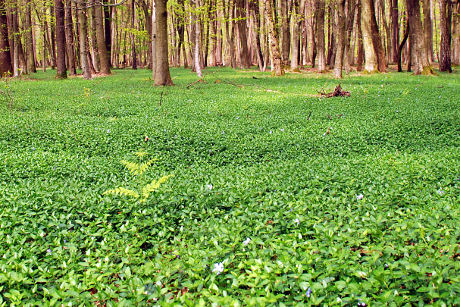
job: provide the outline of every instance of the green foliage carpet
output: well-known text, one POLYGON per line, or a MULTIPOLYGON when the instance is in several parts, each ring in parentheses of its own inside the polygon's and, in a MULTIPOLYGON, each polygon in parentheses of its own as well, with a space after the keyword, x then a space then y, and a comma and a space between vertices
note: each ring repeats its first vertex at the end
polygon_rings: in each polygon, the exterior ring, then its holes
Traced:
POLYGON ((153 88, 149 70, 116 70, 113 76, 86 81, 80 78, 56 81, 53 72, 39 73, 27 80, 11 81, 0 97, 0 305, 182 305, 186 306, 291 305, 460 305, 459 203, 460 169, 460 73, 424 77, 393 73, 366 76, 352 75, 341 81, 343 89, 351 92, 351 97, 324 99, 317 92, 331 92, 338 83, 328 75, 292 74, 277 79, 256 71, 237 71, 222 69, 208 69, 203 82, 196 82, 196 75, 184 69, 172 69, 175 87, 153 88), (143 198, 103 193, 119 187, 134 190, 161 178, 164 182, 143 198), (130 162, 153 160, 142 176, 129 172, 130 162), (10 109, 5 90, 15 98, 10 109))

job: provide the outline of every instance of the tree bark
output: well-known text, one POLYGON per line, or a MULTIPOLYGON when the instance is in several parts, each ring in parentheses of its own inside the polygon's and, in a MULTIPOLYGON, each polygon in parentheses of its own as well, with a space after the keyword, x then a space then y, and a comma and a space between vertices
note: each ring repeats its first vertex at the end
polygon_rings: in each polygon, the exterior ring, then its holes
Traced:
POLYGON ((398 58, 399 36, 399 17, 398 0, 391 0, 391 12, 392 34, 392 51, 391 51, 393 62, 396 63, 398 62, 398 58))
POLYGON ((321 73, 326 71, 325 45, 325 36, 324 38, 325 33, 324 29, 325 7, 325 0, 317 0, 315 6, 315 11, 316 11, 315 15, 317 18, 316 23, 317 21, 317 40, 316 38, 317 44, 318 67, 318 72, 321 73))
POLYGON ((156 49, 156 56, 155 79, 155 85, 160 86, 169 86, 173 84, 170 74, 169 67, 168 44, 167 29, 167 0, 155 0, 156 35, 156 41, 155 45, 156 49))
POLYGON ((242 68, 250 68, 251 64, 251 60, 249 54, 248 45, 247 26, 245 4, 245 0, 236 0, 236 17, 238 21, 236 23, 238 29, 238 33, 241 51, 240 54, 240 63, 242 68))
POLYGON ((453 64, 458 65, 460 65, 460 1, 456 1, 458 2, 455 5, 455 10, 453 16, 453 26, 452 45, 452 60, 453 64))
POLYGON ((68 59, 67 64, 68 62, 69 75, 76 75, 76 67, 75 62, 76 64, 75 51, 74 37, 73 28, 73 22, 71 8, 71 0, 66 0, 65 15, 65 34, 67 57, 68 59))
POLYGON ((440 0, 440 29, 441 33, 440 56, 439 69, 444 72, 445 71, 452 72, 451 61, 451 48, 452 34, 451 30, 452 26, 452 5, 451 0, 440 0))
POLYGON ((363 37, 365 60, 365 70, 370 73, 378 71, 383 72, 385 71, 385 60, 383 48, 381 42, 377 24, 375 14, 375 8, 373 0, 362 0, 361 3, 362 12, 361 13, 361 25, 362 29, 363 37))
POLYGON ((290 33, 290 29, 289 25, 290 25, 288 13, 289 11, 288 0, 279 0, 280 8, 280 20, 277 21, 281 23, 281 53, 283 65, 288 66, 289 64, 290 46, 291 40, 290 33))
POLYGON ((65 18, 64 5, 63 0, 54 0, 55 6, 56 29, 55 34, 56 32, 57 56, 57 65, 56 78, 63 79, 67 78, 67 71, 65 57, 66 53, 65 51, 66 47, 65 32, 65 18))
POLYGON ((424 18, 423 22, 424 32, 424 39, 426 56, 429 61, 433 61, 434 59, 433 44, 433 28, 431 16, 432 15, 431 8, 431 0, 423 0, 423 14, 424 18))
POLYGON ((106 48, 107 48, 105 40, 105 31, 103 23, 103 10, 100 4, 94 7, 94 10, 96 26, 96 32, 97 48, 99 56, 100 62, 100 73, 103 75, 107 75, 111 74, 110 67, 110 61, 109 54, 106 48))
POLYGON ((27 70, 30 73, 36 73, 36 69, 34 49, 33 34, 32 35, 33 28, 31 14, 31 8, 32 2, 31 0, 27 0, 25 4, 25 11, 24 20, 25 34, 24 39, 26 52, 27 70))
POLYGON ((342 73, 344 54, 346 30, 346 23, 345 10, 346 0, 337 0, 337 15, 338 13, 337 27, 336 32, 337 30, 336 52, 334 70, 334 77, 342 79, 342 73))
MULTIPOLYGON (((132 69, 136 70, 137 68, 137 57, 135 41, 135 36, 133 32, 131 35, 131 42, 132 62, 132 69)), ((131 5, 131 29, 134 30, 135 28, 135 0, 132 0, 131 5)))
POLYGON ((10 53, 10 49, 8 37, 8 31, 7 22, 6 9, 5 0, 0 0, 0 79, 5 74, 13 71, 12 66, 10 53))
POLYGON ((272 55, 273 59, 272 63, 274 71, 275 76, 281 76, 285 74, 284 68, 283 68, 280 50, 279 45, 279 37, 277 28, 274 22, 274 14, 272 2, 271 0, 265 0, 265 10, 268 26, 270 42, 270 48, 272 55))
POLYGON ((84 79, 90 80, 92 77, 90 64, 88 60, 87 38, 88 34, 87 29, 87 17, 86 4, 83 0, 79 0, 77 10, 79 25, 79 39, 80 59, 81 67, 83 74, 84 79))
POLYGON ((413 44, 411 50, 413 53, 415 62, 414 65, 414 74, 432 74, 433 72, 426 55, 425 48, 423 29, 422 25, 420 9, 420 4, 419 0, 406 0, 406 4, 408 12, 409 23, 410 29, 410 38, 413 44))

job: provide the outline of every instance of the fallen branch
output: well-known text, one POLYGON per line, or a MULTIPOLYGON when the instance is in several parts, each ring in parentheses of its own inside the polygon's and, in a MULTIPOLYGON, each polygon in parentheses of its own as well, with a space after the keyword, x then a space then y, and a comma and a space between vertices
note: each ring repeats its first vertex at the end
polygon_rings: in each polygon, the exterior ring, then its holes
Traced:
POLYGON ((320 92, 321 96, 328 98, 335 97, 348 97, 350 96, 350 92, 346 91, 343 91, 340 84, 335 88, 336 89, 332 92, 328 93, 320 92))

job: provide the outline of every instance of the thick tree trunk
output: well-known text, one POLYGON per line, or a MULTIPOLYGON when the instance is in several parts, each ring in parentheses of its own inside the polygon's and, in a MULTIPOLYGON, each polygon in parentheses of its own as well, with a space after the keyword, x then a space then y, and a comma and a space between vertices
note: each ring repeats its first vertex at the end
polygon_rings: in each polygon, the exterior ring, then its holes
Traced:
POLYGON ((67 78, 67 73, 65 57, 66 53, 65 51, 66 47, 65 32, 65 18, 64 5, 63 0, 54 0, 55 6, 56 29, 55 34, 56 32, 57 56, 57 66, 56 77, 59 79, 63 79, 67 78))
POLYGON ((280 7, 280 20, 277 21, 281 23, 281 53, 283 65, 287 66, 289 65, 290 45, 291 42, 290 31, 289 13, 288 0, 279 1, 280 7))
POLYGON ((238 20, 236 24, 238 29, 238 33, 241 51, 240 54, 240 63, 242 68, 248 68, 251 66, 251 62, 248 47, 248 43, 247 26, 245 8, 245 0, 236 0, 236 16, 237 20, 238 20))
POLYGON ((325 0, 317 0, 315 5, 315 9, 316 13, 315 14, 317 18, 316 22, 317 22, 317 45, 318 67, 318 72, 322 73, 326 71, 325 45, 325 36, 324 38, 325 33, 324 29, 325 7, 325 0))
POLYGON ((155 81, 155 85, 160 86, 169 86, 173 84, 170 74, 169 68, 168 45, 167 28, 168 30, 167 21, 167 0, 155 0, 155 7, 156 29, 156 58, 155 81))
POLYGON ((279 45, 279 37, 277 28, 274 22, 274 14, 272 2, 271 0, 265 0, 265 10, 268 26, 270 42, 270 48, 272 55, 273 59, 272 63, 275 76, 281 76, 285 74, 284 68, 283 68, 280 50, 279 45))
POLYGON ((440 0, 440 27, 441 35, 440 54, 440 58, 439 67, 440 71, 445 71, 452 72, 451 64, 451 48, 452 34, 451 30, 452 26, 452 5, 451 0, 440 0))
MULTIPOLYGON (((156 12, 155 1, 152 1, 152 29, 151 33, 152 33, 151 37, 151 41, 152 47, 151 45, 152 53, 151 57, 152 75, 152 79, 155 80, 156 70, 156 42, 157 38, 156 21, 156 12)), ((185 53, 184 56, 185 58, 185 53)))
POLYGON ((79 25, 79 40, 80 58, 81 68, 83 73, 83 77, 88 80, 92 78, 90 63, 88 60, 87 38, 88 34, 87 27, 87 19, 86 2, 83 0, 79 0, 77 10, 79 25))
POLYGON ((433 72, 426 55, 425 48, 423 29, 421 18, 420 8, 420 4, 419 0, 406 0, 406 4, 408 12, 409 23, 410 29, 410 38, 413 44, 411 49, 413 53, 415 62, 414 65, 414 74, 432 74, 433 72))
POLYGON ((103 75, 107 75, 111 74, 110 67, 110 61, 109 54, 106 48, 107 48, 105 40, 105 34, 103 22, 103 10, 101 6, 97 5, 94 9, 95 18, 96 26, 96 32, 97 48, 99 56, 100 62, 100 73, 103 75))
POLYGON ((68 63, 69 75, 76 75, 76 65, 74 39, 73 27, 73 23, 71 9, 71 0, 66 0, 65 15, 65 29, 66 51, 68 60, 67 63, 68 63))
POLYGON ((432 15, 431 8, 431 0, 423 0, 423 14, 424 18, 423 22, 424 32, 424 39, 426 56, 429 61, 433 61, 434 59, 433 46, 433 28, 431 16, 432 15))
POLYGON ((362 29, 362 20, 361 22, 362 16, 362 9, 361 0, 359 0, 357 6, 358 4, 357 11, 357 42, 358 46, 357 51, 357 60, 356 58, 357 66, 357 71, 362 71, 363 69, 363 65, 365 61, 364 50, 364 45, 362 29))
POLYGON ((371 9, 372 0, 361 0, 361 26, 363 38, 364 51, 365 59, 365 71, 369 72, 373 72, 378 71, 378 62, 377 55, 374 48, 372 40, 372 30, 371 21, 372 17, 370 16, 374 13, 371 9))

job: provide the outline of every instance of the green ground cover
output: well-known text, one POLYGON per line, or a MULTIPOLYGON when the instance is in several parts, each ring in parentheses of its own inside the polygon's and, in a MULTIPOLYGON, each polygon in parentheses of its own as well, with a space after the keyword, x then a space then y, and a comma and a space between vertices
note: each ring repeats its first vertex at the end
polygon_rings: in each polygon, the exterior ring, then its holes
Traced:
POLYGON ((114 76, 87 81, 81 79, 53 80, 54 72, 39 73, 31 80, 10 82, 10 89, 15 101, 11 111, 2 95, 0 99, 0 303, 7 305, 79 304, 92 305, 210 305, 294 305, 347 305, 460 304, 459 206, 460 166, 460 74, 420 77, 397 73, 346 77, 341 84, 352 93, 350 98, 318 99, 317 91, 332 91, 338 81, 313 74, 292 74, 282 78, 271 78, 268 73, 222 69, 207 70, 206 81, 187 87, 197 77, 184 69, 172 69, 175 86, 167 89, 151 87, 150 71, 115 71, 114 76), (136 190, 151 181, 174 174, 144 201, 130 197, 102 194, 119 186, 136 190), (157 158, 142 176, 132 174, 120 161, 146 160, 157 158), (138 159, 135 152, 146 152, 150 155, 138 159))

